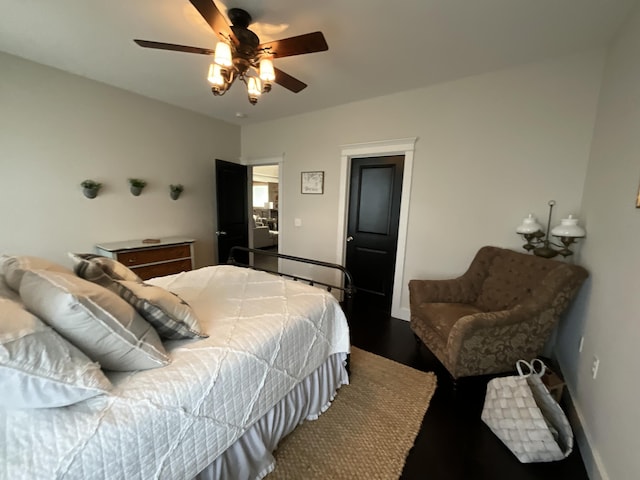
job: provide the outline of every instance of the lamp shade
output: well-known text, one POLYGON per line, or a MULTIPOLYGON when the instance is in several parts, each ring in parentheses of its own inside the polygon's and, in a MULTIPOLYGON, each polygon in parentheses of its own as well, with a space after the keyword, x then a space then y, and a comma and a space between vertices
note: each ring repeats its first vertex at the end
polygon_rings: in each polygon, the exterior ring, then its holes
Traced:
POLYGON ((260 81, 258 78, 254 77, 249 77, 247 83, 247 90, 250 97, 256 97, 256 98, 261 94, 261 90, 260 81))
POLYGON ((516 228, 516 232, 520 234, 529 234, 537 232, 542 230, 542 227, 538 223, 536 218, 530 213, 523 221, 521 225, 516 228))
POLYGON ((573 215, 569 215, 568 218, 561 220, 561 224, 554 227, 551 231, 551 235, 558 237, 572 237, 579 238, 584 237, 586 233, 584 229, 578 225, 578 219, 573 217, 573 215))
POLYGON ((214 85, 219 86, 223 86, 225 82, 221 72, 221 67, 217 64, 211 64, 209 69, 208 76, 208 81, 214 85))
POLYGON ((219 41, 216 46, 214 56, 214 62, 223 67, 230 67, 233 65, 232 60, 232 55, 230 47, 226 42, 219 41))
POLYGON ((259 71, 259 76, 263 82, 273 82, 275 79, 275 73, 272 60, 267 58, 260 60, 259 71))

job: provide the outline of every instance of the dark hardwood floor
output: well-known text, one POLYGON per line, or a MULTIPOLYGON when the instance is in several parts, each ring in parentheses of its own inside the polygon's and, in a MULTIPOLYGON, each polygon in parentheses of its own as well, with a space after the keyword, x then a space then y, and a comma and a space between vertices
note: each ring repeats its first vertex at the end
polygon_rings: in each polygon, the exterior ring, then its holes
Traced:
POLYGON ((472 377, 459 380, 455 393, 449 376, 444 368, 425 346, 417 343, 406 321, 392 318, 387 314, 367 310, 356 306, 351 315, 350 325, 353 345, 420 370, 435 372, 438 378, 438 386, 427 410, 420 430, 406 461, 401 480, 481 480, 588 479, 577 445, 567 459, 557 462, 529 464, 522 464, 513 455, 480 419, 487 383, 490 377, 472 377))

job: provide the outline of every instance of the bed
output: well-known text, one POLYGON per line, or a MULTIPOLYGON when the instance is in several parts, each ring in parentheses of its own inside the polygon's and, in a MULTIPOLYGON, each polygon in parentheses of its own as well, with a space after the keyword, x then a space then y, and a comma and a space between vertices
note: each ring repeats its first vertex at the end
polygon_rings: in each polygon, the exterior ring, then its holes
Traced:
MULTIPOLYGON (((169 479, 262 478, 274 469, 273 451, 279 441, 304 420, 313 420, 328 408, 341 385, 348 383, 346 366, 350 345, 346 318, 336 298, 324 289, 281 276, 234 265, 220 265, 148 280, 146 284, 173 292, 193 309, 207 338, 163 341, 170 363, 161 367, 135 371, 104 371, 112 386, 108 393, 94 396, 68 406, 53 408, 0 408, 2 436, 0 479, 164 478, 169 479)), ((0 294, 18 302, 27 300, 29 272, 21 283, 20 298, 4 286, 5 280, 0 274, 0 294)))

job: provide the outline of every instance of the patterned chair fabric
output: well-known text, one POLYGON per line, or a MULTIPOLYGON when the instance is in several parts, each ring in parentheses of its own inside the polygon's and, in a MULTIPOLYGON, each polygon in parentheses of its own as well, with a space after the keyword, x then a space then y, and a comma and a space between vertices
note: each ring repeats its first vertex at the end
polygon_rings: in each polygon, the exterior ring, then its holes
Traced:
POLYGON ((479 250, 467 271, 459 278, 444 280, 413 280, 409 282, 411 316, 410 323, 412 331, 438 358, 454 378, 513 371, 517 359, 532 359, 540 354, 560 316, 575 296, 589 273, 582 267, 487 245, 479 250))

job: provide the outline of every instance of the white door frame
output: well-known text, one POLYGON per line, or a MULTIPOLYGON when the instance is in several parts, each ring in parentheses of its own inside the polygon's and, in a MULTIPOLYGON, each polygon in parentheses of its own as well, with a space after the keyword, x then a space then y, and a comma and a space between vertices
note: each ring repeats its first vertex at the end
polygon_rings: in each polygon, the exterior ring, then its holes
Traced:
POLYGON ((351 159, 382 156, 399 155, 404 155, 404 164, 397 248, 396 253, 391 313, 392 317, 409 320, 410 316, 408 308, 401 309, 403 292, 408 292, 408 287, 403 284, 408 223, 409 207, 414 151, 417 136, 409 138, 341 145, 340 183, 338 214, 339 223, 338 228, 336 262, 343 265, 346 260, 346 235, 348 218, 349 186, 351 163, 351 159))

